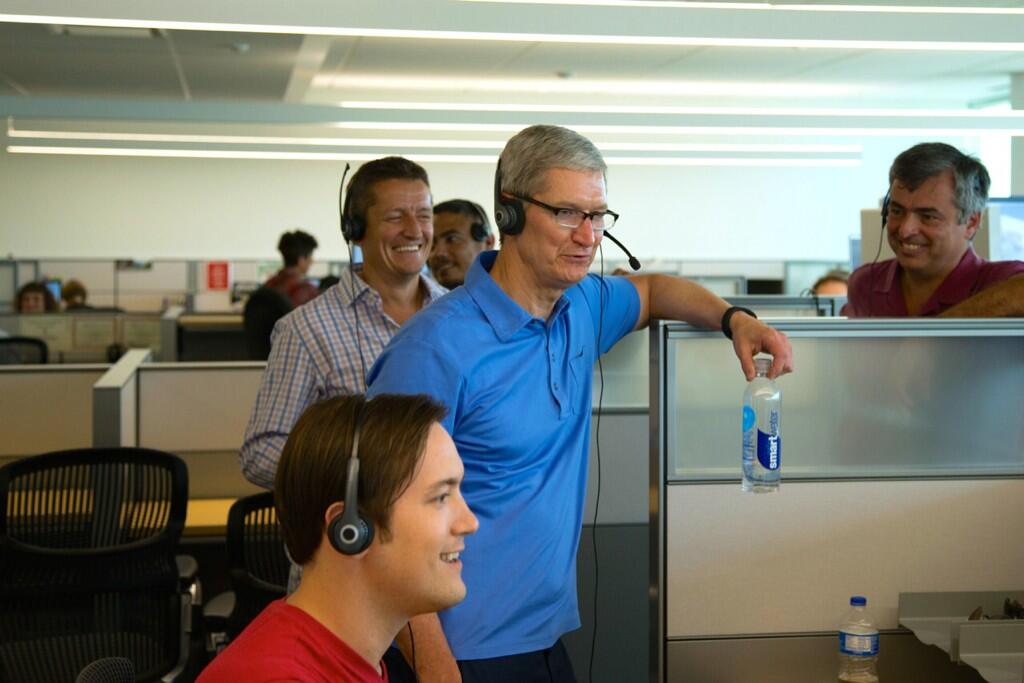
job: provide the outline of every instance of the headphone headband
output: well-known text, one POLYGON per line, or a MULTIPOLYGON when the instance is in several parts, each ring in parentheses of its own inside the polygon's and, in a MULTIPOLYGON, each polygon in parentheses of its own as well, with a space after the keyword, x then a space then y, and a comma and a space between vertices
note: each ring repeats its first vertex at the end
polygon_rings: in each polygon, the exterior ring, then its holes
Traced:
POLYGON ((346 163, 339 190, 339 198, 341 231, 344 238, 348 243, 361 241, 365 236, 365 227, 361 218, 350 216, 351 192, 346 192, 345 184, 345 180, 350 169, 350 165, 346 163))
POLYGON ((364 401, 359 407, 354 421, 352 445, 347 466, 346 489, 343 512, 332 520, 328 528, 329 543, 339 552, 346 555, 355 555, 365 550, 372 542, 374 535, 373 524, 359 513, 358 480, 360 466, 359 455, 359 444, 362 426, 368 401, 364 401))

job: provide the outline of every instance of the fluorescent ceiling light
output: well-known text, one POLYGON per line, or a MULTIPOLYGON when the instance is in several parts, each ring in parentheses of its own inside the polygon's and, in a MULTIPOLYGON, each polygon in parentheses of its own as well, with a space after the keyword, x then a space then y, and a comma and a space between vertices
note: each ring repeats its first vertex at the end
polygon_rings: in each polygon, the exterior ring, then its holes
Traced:
POLYGON ((635 95, 670 96, 674 95, 810 97, 852 96, 861 90, 855 86, 832 84, 744 82, 712 81, 705 82, 661 80, 605 80, 548 78, 544 79, 495 79, 460 77, 433 77, 338 74, 320 74, 313 78, 313 87, 358 88, 380 90, 458 91, 467 92, 553 94, 575 95, 580 94, 635 95))
POLYGON ((758 11, 769 10, 780 11, 882 13, 937 14, 1024 15, 1024 9, 1015 7, 955 7, 933 6, 896 5, 804 4, 792 4, 764 2, 719 2, 676 0, 459 0, 466 2, 512 4, 575 5, 639 8, 647 8, 753 10, 758 11))
POLYGON ((350 109, 395 110, 521 112, 635 114, 662 114, 685 115, 810 117, 921 118, 1024 119, 1024 111, 997 111, 970 109, 920 109, 771 107, 738 107, 615 105, 532 103, 440 102, 394 101, 342 101, 340 107, 350 109))
MULTIPOLYGON (((971 128, 905 127, 901 128, 777 126, 692 126, 585 124, 564 123, 565 126, 580 133, 593 135, 614 134, 692 136, 782 136, 911 137, 974 136, 994 135, 1024 136, 1024 128, 994 127, 985 129, 971 128)), ((426 122, 333 122, 331 126, 346 129, 399 131, 463 131, 516 133, 525 128, 524 124, 461 124, 426 122)))
POLYGON ((644 36, 597 34, 518 33, 473 31, 391 29, 372 28, 286 25, 126 19, 15 14, 0 14, 0 22, 42 24, 70 24, 80 26, 136 27, 169 30, 188 30, 351 37, 553 43, 594 45, 597 40, 603 45, 629 45, 717 47, 780 48, 918 51, 1005 52, 1024 52, 1024 42, 933 41, 838 40, 664 36, 644 36))
MULTIPOLYGON (((13 138, 134 142, 281 145, 311 145, 329 147, 441 148, 502 150, 507 140, 404 139, 392 138, 354 138, 258 136, 142 133, 79 131, 58 131, 19 129, 8 129, 8 136, 13 138)), ((603 150, 614 151, 683 152, 807 153, 860 153, 863 146, 854 144, 759 144, 636 142, 597 142, 598 147, 603 150)))
MULTIPOLYGON (((346 161, 368 161, 379 157, 373 154, 312 153, 184 149, 167 149, 31 146, 13 145, 6 148, 9 153, 22 154, 140 157, 205 158, 257 160, 346 161)), ((610 165, 679 166, 749 166, 760 167, 771 166, 794 167, 847 167, 860 165, 860 159, 836 158, 735 158, 713 157, 708 158, 692 157, 606 157, 605 161, 610 165)), ((407 157, 417 162, 432 163, 472 163, 495 164, 498 155, 416 154, 407 157)))
POLYGON ((15 138, 139 142, 272 145, 355 147, 449 147, 473 149, 501 149, 506 141, 438 139, 356 138, 264 136, 189 134, 140 133, 83 131, 60 131, 13 129, 8 131, 8 136, 15 138))

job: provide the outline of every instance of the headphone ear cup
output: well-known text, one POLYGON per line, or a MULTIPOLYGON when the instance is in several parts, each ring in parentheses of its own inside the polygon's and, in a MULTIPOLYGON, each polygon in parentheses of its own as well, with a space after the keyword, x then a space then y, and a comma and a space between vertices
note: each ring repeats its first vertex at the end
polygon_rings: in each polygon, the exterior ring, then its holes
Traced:
POLYGON ((372 542, 375 534, 373 524, 361 515, 356 514, 354 521, 347 513, 335 517, 329 524, 327 533, 330 544, 338 552, 345 555, 355 555, 365 550, 372 542))
POLYGON ((357 242, 363 239, 365 232, 362 222, 358 218, 342 216, 342 232, 344 239, 348 242, 357 242))
POLYGON ((500 232, 506 235, 516 235, 522 232, 525 225, 525 212, 524 207, 521 201, 514 199, 507 199, 502 197, 500 201, 496 201, 495 214, 496 223, 500 232))

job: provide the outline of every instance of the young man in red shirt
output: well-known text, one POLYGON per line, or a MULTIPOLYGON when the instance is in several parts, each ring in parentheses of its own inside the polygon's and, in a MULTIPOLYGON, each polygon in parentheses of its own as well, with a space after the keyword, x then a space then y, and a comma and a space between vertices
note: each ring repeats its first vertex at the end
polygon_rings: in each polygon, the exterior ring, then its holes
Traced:
POLYGON ((381 395, 369 401, 351 394, 312 405, 297 422, 285 446, 275 479, 275 501, 289 555, 304 569, 298 591, 268 606, 202 674, 199 683, 226 681, 309 681, 379 682, 389 680, 382 655, 413 615, 439 611, 460 602, 466 594, 458 555, 479 524, 460 493, 463 467, 451 437, 440 424, 446 409, 425 396, 381 395))

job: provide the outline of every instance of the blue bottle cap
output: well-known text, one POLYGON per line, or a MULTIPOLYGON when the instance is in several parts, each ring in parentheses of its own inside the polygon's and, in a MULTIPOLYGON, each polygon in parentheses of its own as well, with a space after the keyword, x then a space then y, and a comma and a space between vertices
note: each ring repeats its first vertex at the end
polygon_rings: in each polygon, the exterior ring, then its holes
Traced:
POLYGON ((850 604, 853 606, 866 606, 868 600, 863 596, 852 596, 850 599, 850 604))

